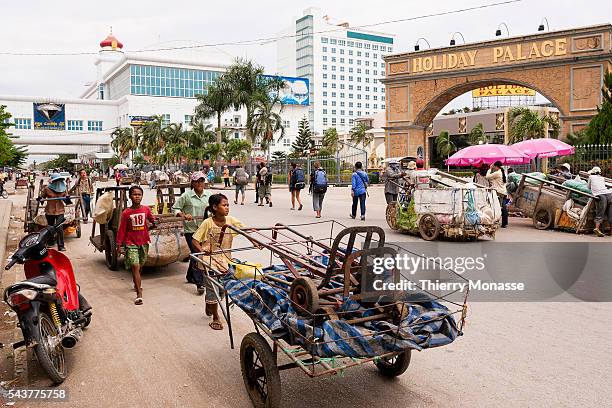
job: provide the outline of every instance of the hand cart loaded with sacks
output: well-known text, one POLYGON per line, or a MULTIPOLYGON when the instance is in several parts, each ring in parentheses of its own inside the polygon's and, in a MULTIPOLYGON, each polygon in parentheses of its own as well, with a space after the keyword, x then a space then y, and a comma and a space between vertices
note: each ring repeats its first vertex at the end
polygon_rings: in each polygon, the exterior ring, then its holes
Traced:
MULTIPOLYGON (((227 324, 231 348, 235 348, 230 308, 236 305, 251 318, 256 330, 243 337, 240 347, 240 358, 243 380, 254 407, 279 407, 281 402, 280 370, 299 368, 310 377, 342 374, 348 368, 373 362, 383 376, 394 377, 406 372, 410 362, 411 351, 447 345, 462 333, 466 315, 468 293, 451 292, 443 294, 434 294, 421 289, 411 291, 375 292, 371 281, 382 276, 385 281, 408 279, 396 268, 387 269, 381 276, 371 273, 375 258, 395 257, 400 249, 385 243, 385 232, 378 226, 346 227, 334 220, 305 224, 239 229, 229 225, 222 227, 218 243, 223 243, 223 234, 230 234, 250 240, 249 246, 218 250, 191 255, 204 271, 207 287, 213 291, 227 324), (232 257, 232 253, 251 258, 263 257, 258 248, 269 252, 269 266, 262 268, 260 264, 244 262, 232 257), (323 231, 330 226, 328 237, 315 238, 306 234, 305 229, 323 231), (219 271, 215 259, 225 255, 229 267, 227 271, 219 271), (452 294, 460 296, 458 301, 451 301, 452 294), (342 228, 334 238, 334 229, 342 228), (441 303, 453 305, 451 310, 441 303), (459 314, 458 324, 453 314, 459 314), (276 264, 271 263, 275 259, 281 260, 276 264)), ((451 278, 466 282, 466 278, 447 270, 451 278)))

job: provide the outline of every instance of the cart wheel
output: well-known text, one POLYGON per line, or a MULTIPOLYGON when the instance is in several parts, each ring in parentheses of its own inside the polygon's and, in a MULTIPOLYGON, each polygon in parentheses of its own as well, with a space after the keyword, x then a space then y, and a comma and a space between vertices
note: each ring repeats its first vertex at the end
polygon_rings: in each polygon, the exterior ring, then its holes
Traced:
POLYGON ((428 213, 423 215, 422 215, 419 221, 419 231, 421 236, 424 240, 431 241, 435 240, 439 236, 440 228, 440 224, 437 218, 434 214, 428 213))
POLYGON ((412 350, 408 349, 394 356, 379 358, 381 359, 374 360, 374 362, 379 371, 383 376, 392 378, 400 375, 404 373, 407 369, 410 363, 411 357, 411 351, 412 350))
POLYGON ((112 270, 117 270, 117 251, 115 237, 113 231, 107 230, 105 234, 104 249, 106 263, 108 268, 112 270))
POLYGON ((390 319, 392 320, 393 324, 398 325, 408 316, 409 308, 408 304, 400 303, 395 303, 386 309, 390 319))
POLYGON ((536 210, 533 216, 533 224, 536 229, 543 230, 549 229, 553 223, 553 217, 552 210, 545 208, 540 207, 536 210))
POLYGON ((313 325, 316 326, 321 326, 325 321, 332 320, 340 320, 337 314, 333 308, 329 306, 324 306, 320 307, 315 311, 313 325))
POLYGON ((387 223, 392 230, 398 230, 399 228, 397 224, 398 205, 398 201, 394 201, 388 204, 387 203, 386 212, 386 219, 387 223))
POLYGON ((317 287, 311 279, 307 277, 298 277, 291 283, 289 295, 294 307, 299 315, 310 315, 319 308, 319 299, 317 287))
POLYGON ((262 335, 253 332, 246 335, 241 342, 240 353, 241 370, 245 386, 254 407, 259 408, 275 408, 280 406, 281 402, 281 385, 279 372, 275 357, 268 343, 262 335))

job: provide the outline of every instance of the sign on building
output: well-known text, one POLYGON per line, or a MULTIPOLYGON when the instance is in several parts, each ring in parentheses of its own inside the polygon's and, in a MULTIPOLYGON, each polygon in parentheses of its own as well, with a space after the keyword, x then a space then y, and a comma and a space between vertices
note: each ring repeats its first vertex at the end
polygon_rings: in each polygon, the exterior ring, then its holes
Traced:
MULTIPOLYGON (((285 86, 279 90, 278 97, 282 104, 297 105, 309 105, 309 80, 305 78, 288 77, 282 76, 280 78, 284 80, 285 86)), ((264 78, 273 78, 276 76, 265 75, 264 78)), ((274 92, 270 94, 273 98, 278 93, 274 92)))
POLYGON ((33 103, 34 128, 42 130, 65 130, 65 104, 45 103, 33 103))
POLYGON ((472 90, 472 97, 476 98, 485 97, 512 96, 518 95, 525 96, 535 96, 536 92, 529 88, 516 85, 494 85, 490 86, 482 87, 472 90))
POLYGON ((130 126, 135 127, 139 127, 143 126, 146 122, 149 122, 153 120, 153 116, 130 116, 130 126))

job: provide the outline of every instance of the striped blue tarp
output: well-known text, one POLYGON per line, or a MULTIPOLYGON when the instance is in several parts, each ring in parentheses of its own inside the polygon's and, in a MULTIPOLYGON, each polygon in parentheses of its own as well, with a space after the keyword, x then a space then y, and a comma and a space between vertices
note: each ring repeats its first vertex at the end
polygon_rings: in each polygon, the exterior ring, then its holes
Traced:
MULTIPOLYGON (((409 314, 398 327, 386 320, 378 320, 352 325, 342 319, 326 321, 319 326, 313 326, 313 320, 298 315, 292 306, 287 293, 258 280, 237 280, 230 275, 223 282, 228 295, 234 303, 252 317, 264 324, 276 338, 281 338, 293 345, 300 345, 312 354, 321 357, 345 356, 350 357, 374 357, 388 352, 401 351, 408 348, 419 350, 446 345, 454 341, 458 332, 455 320, 446 307, 435 301, 428 301, 417 303, 405 303, 409 314)), ((356 301, 339 298, 341 305, 338 311, 341 318, 352 319, 372 315, 375 311, 364 308, 356 301)))

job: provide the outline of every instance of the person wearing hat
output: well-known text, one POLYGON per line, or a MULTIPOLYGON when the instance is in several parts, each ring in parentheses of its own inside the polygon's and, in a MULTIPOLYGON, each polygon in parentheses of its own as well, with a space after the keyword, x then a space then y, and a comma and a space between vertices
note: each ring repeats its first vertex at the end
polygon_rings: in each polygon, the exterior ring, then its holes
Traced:
POLYGON ((416 179, 417 163, 414 161, 409 161, 407 165, 407 169, 405 173, 404 178, 407 179, 408 183, 413 186, 417 185, 416 184, 416 179))
MULTIPOLYGON (((44 199, 51 199, 46 201, 45 210, 45 216, 48 225, 55 225, 64 219, 65 209, 65 203, 70 203, 69 198, 67 195, 67 186, 65 177, 58 173, 52 173, 50 176, 50 182, 43 190, 39 198, 41 202, 44 199)), ((65 251, 63 228, 58 228, 57 237, 56 236, 59 251, 65 251)))
POLYGON ((561 176, 567 180, 574 178, 571 172, 571 167, 569 163, 565 163, 561 165, 559 169, 559 176, 561 176))
MULTIPOLYGON (((191 177, 191 189, 182 194, 172 207, 173 214, 183 218, 184 232, 185 239, 190 249, 191 253, 196 253, 197 251, 192 242, 193 235, 198 228, 198 221, 202 222, 205 210, 209 204, 210 192, 204 190, 206 179, 206 175, 202 172, 197 171, 191 177)), ((199 295, 203 294, 205 290, 204 283, 204 279, 201 270, 197 268, 193 260, 190 260, 186 276, 187 282, 195 284, 199 295)))
MULTIPOLYGON (((397 200, 398 193, 399 189, 399 180, 405 175, 400 169, 398 160, 390 160, 387 164, 383 177, 385 181, 385 190, 384 190, 386 202, 388 204, 397 200)), ((413 162, 411 163, 415 163, 415 169, 417 163, 413 162)))
POLYGON ((607 220, 609 229, 612 228, 612 189, 607 186, 605 178, 601 174, 601 170, 597 165, 588 171, 589 177, 587 186, 591 191, 593 195, 597 197, 596 204, 595 227, 594 232, 597 236, 601 237, 605 236, 601 230, 601 225, 606 218, 607 220))

